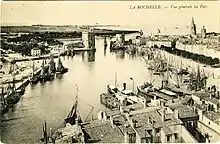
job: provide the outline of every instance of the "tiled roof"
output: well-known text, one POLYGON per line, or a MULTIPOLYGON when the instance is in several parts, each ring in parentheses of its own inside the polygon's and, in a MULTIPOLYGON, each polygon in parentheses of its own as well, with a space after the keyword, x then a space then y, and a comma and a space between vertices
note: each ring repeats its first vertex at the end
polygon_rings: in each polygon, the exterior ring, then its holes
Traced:
POLYGON ((114 110, 109 110, 105 111, 108 116, 113 116, 121 114, 120 110, 116 109, 114 110))
POLYGON ((143 108, 144 107, 143 103, 134 103, 134 104, 126 106, 126 108, 133 110, 137 110, 143 108))
POLYGON ((211 95, 207 92, 201 91, 197 92, 194 92, 196 93, 192 94, 202 99, 206 98, 204 97, 209 97, 211 95))
POLYGON ((195 103, 194 105, 196 109, 197 108, 203 111, 206 111, 207 109, 207 105, 202 104, 204 105, 195 103))
POLYGON ((100 120, 96 120, 94 121, 93 121, 89 124, 84 126, 84 129, 86 133, 90 136, 90 141, 101 143, 120 143, 124 142, 124 136, 116 126, 112 126, 110 122, 108 121, 100 120))
POLYGON ((172 132, 170 128, 168 127, 164 127, 162 128, 166 136, 167 135, 172 134, 172 132))
POLYGON ((205 97, 204 100, 208 101, 217 105, 218 103, 219 105, 219 100, 213 97, 212 98, 208 97, 205 97))
POLYGON ((182 105, 170 105, 170 108, 174 110, 178 110, 179 116, 179 118, 187 118, 198 117, 198 116, 190 106, 184 105, 180 104, 182 105))
POLYGON ((218 122, 220 118, 220 114, 213 111, 207 111, 203 113, 205 116, 214 122, 218 123, 216 122, 218 122))
POLYGON ((194 93, 194 95, 200 98, 206 100, 204 101, 209 101, 217 105, 218 103, 219 105, 219 100, 215 98, 214 97, 210 98, 210 93, 208 92, 203 92, 202 91, 194 93))
POLYGON ((137 124, 136 122, 136 127, 135 129, 141 137, 144 137, 145 135, 145 130, 152 130, 153 126, 153 124, 152 123, 148 123, 149 116, 151 121, 154 121, 154 128, 157 128, 168 127, 172 125, 182 124, 182 122, 178 119, 174 118, 174 115, 170 116, 170 119, 166 121, 162 121, 161 115, 157 112, 157 110, 156 110, 154 111, 153 111, 142 113, 136 114, 129 117, 133 120, 136 120, 137 124))

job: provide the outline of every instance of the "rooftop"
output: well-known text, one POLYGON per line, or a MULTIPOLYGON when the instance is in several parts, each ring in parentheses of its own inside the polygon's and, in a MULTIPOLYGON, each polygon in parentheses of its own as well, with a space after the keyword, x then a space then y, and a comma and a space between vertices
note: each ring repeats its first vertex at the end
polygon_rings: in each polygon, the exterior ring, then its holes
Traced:
POLYGON ((172 97, 168 95, 158 92, 151 92, 148 94, 152 94, 152 96, 154 96, 164 99, 164 100, 168 100, 172 99, 172 97))
POLYGON ((209 97, 210 95, 210 93, 203 91, 198 91, 200 92, 196 92, 192 95, 194 95, 202 99, 206 98, 204 97, 209 97))
POLYGON ((197 92, 193 94, 201 99, 205 99, 203 100, 211 102, 217 105, 218 103, 219 105, 220 100, 216 98, 212 97, 211 99, 210 97, 210 93, 209 92, 199 91, 201 92, 197 92))
POLYGON ((90 136, 89 141, 90 142, 107 143, 120 143, 124 142, 124 136, 120 130, 116 127, 113 127, 109 121, 99 120, 95 120, 86 125, 84 125, 84 128, 83 128, 88 135, 90 136))
POLYGON ((170 105, 170 108, 174 110, 178 110, 179 116, 179 118, 189 118, 198 117, 198 116, 190 106, 179 104, 181 105, 177 104, 179 105, 175 104, 177 105, 173 104, 175 105, 170 105))
POLYGON ((176 96, 176 93, 174 93, 168 90, 163 89, 161 90, 160 91, 168 95, 172 96, 176 96))
POLYGON ((154 110, 152 111, 141 113, 135 114, 133 115, 129 115, 129 118, 136 122, 136 127, 135 129, 141 137, 145 137, 146 135, 145 129, 146 130, 152 130, 153 126, 155 128, 164 128, 168 133, 169 129, 168 126, 182 124, 181 120, 175 118, 174 115, 169 115, 169 119, 162 121, 162 117, 158 111, 156 110, 154 110))
POLYGON ((220 120, 220 114, 213 111, 207 111, 203 113, 205 116, 214 122, 218 124, 220 120))
POLYGON ((172 100, 172 99, 168 101, 167 102, 169 106, 171 103, 187 104, 192 98, 192 97, 187 95, 187 96, 182 97, 175 99, 172 100))

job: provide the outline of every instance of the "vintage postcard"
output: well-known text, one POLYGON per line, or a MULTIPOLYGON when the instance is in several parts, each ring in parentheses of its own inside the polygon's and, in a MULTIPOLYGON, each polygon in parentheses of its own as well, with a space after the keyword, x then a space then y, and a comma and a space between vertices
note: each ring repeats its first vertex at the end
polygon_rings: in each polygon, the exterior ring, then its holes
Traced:
POLYGON ((1 1, 0 83, 1 137, 0 142, 6 144, 59 143, 212 143, 220 141, 220 1, 215 1, 1 1))

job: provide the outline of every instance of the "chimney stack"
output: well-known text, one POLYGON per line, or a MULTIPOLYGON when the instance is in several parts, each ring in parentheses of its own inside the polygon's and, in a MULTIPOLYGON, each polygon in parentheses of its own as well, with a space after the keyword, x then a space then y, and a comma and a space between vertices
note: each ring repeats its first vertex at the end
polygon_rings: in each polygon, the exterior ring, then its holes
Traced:
POLYGON ((122 103, 124 105, 122 106, 127 106, 127 97, 125 97, 122 103))
POLYGON ((122 114, 124 111, 122 106, 120 104, 119 109, 122 114))
POLYGON ((147 102, 145 98, 144 97, 143 103, 145 109, 147 106, 147 102))
POLYGON ((110 122, 113 126, 114 125, 114 121, 111 115, 110 118, 110 122))
POLYGON ((175 118, 177 118, 178 120, 179 116, 179 113, 177 109, 175 111, 174 109, 174 114, 175 118))
POLYGON ((123 83, 123 90, 126 90, 126 83, 123 83))
POLYGON ((129 140, 127 129, 129 127, 128 124, 125 123, 124 127, 125 126, 124 139, 124 143, 128 143, 129 142, 128 138, 129 140))
POLYGON ((165 119, 165 109, 162 109, 161 115, 162 121, 163 123, 165 119))
POLYGON ((210 95, 210 100, 212 98, 212 94, 210 93, 209 97, 210 95))
POLYGON ((136 125, 137 121, 136 120, 132 120, 132 124, 133 128, 136 128, 136 125))
POLYGON ((147 119, 147 123, 150 124, 151 122, 151 117, 148 117, 147 119))

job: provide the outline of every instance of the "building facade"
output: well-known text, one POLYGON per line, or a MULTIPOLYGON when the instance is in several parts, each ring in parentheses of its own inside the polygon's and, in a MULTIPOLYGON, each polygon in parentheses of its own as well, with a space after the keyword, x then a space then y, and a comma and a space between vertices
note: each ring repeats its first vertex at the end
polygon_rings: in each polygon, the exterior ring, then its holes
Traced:
POLYGON ((31 55, 33 56, 37 56, 41 55, 41 50, 38 48, 33 48, 31 51, 31 55))

